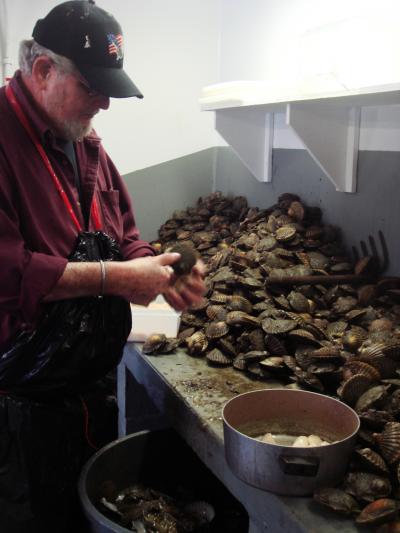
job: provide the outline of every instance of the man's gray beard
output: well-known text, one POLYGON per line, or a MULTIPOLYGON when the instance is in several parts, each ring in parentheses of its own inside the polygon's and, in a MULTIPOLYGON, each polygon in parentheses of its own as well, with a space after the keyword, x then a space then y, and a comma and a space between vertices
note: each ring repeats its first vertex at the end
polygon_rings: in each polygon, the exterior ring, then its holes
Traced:
POLYGON ((91 132, 92 128, 91 121, 88 125, 84 126, 83 125, 73 121, 68 122, 64 122, 61 124, 55 124, 57 131, 57 136, 65 140, 70 141, 77 141, 81 140, 85 137, 91 132))

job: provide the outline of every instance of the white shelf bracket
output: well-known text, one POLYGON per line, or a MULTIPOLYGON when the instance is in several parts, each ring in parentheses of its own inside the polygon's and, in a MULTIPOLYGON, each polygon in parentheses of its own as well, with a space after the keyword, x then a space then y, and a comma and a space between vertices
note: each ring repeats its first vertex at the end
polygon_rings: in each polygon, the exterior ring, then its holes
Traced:
POLYGON ((358 155, 360 116, 360 107, 313 101, 315 102, 288 103, 286 107, 286 121, 302 141, 312 157, 335 186, 337 191, 348 192, 356 192, 357 161, 358 155))
POLYGON ((232 148, 241 160, 258 181, 263 182, 272 182, 272 160, 273 128, 273 112, 265 113, 256 108, 243 107, 245 108, 225 109, 217 110, 216 113, 215 125, 216 129, 232 148))

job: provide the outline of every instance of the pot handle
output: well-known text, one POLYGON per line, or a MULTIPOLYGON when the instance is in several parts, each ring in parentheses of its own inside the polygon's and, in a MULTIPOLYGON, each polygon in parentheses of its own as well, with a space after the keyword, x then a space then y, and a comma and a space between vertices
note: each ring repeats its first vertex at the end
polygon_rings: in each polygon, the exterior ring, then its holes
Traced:
POLYGON ((319 457, 308 457, 280 455, 279 458, 279 465, 284 474, 293 475, 311 477, 315 477, 318 472, 320 461, 319 457))

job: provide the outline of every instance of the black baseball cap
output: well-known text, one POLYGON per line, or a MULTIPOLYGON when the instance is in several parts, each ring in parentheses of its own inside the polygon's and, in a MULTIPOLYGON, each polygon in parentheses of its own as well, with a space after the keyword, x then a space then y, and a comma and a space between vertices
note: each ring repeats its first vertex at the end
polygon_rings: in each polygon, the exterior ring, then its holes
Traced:
POLYGON ((60 55, 67 57, 71 60, 92 88, 105 96, 120 98, 135 96, 139 98, 144 98, 142 94, 123 69, 124 46, 121 27, 112 15, 94 4, 93 0, 71 0, 58 5, 49 12, 46 17, 37 21, 33 31, 32 36, 37 43, 60 55))

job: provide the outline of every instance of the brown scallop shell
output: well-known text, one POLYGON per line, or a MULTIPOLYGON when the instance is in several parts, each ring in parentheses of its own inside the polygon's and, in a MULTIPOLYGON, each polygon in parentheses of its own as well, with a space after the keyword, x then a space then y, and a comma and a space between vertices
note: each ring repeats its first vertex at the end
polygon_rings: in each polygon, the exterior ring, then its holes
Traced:
POLYGON ((222 305, 212 304, 207 307, 206 312, 207 317, 211 319, 212 320, 223 320, 225 319, 228 312, 224 306, 222 305))
POLYGON ((371 382, 378 381, 382 378, 378 370, 374 367, 365 362, 357 360, 350 360, 343 365, 343 379, 347 380, 354 375, 359 374, 366 376, 371 382))
POLYGON ((400 459, 400 422, 388 422, 385 427, 382 433, 373 435, 378 445, 383 456, 389 464, 393 464, 400 459))
POLYGON ((356 403, 355 408, 356 412, 361 412, 371 408, 377 405, 382 402, 387 396, 387 392, 388 386, 382 385, 377 385, 370 388, 363 393, 358 399, 356 403))
POLYGON ((385 498, 381 498, 370 503, 362 509, 361 513, 357 516, 355 520, 357 524, 368 525, 368 526, 381 524, 387 522, 391 520, 396 516, 398 509, 398 503, 393 499, 385 498))
POLYGON ((261 324, 264 331, 269 334, 273 334, 286 333, 296 328, 297 324, 294 320, 276 319, 268 318, 263 319, 261 324))
POLYGON ((273 335, 269 334, 268 333, 265 337, 265 345, 268 351, 273 355, 283 355, 287 354, 287 350, 283 342, 277 337, 273 335))
POLYGON ((247 367, 245 358, 244 358, 243 354, 240 354, 234 358, 233 363, 232 363, 234 368, 238 370, 244 371, 246 368, 247 367))
POLYGON ((144 343, 142 347, 142 353, 150 355, 159 352, 163 347, 167 340, 166 334, 155 333, 148 336, 144 343))
POLYGON ((228 307, 233 311, 242 311, 248 314, 252 313, 253 306, 251 302, 247 299, 244 297, 236 294, 231 296, 228 302, 228 307))
POLYGON ((232 311, 227 314, 226 321, 228 325, 237 326, 247 325, 252 326, 259 326, 260 324, 258 319, 242 311, 232 311))
POLYGON ((206 357, 209 362, 216 365, 224 366, 228 366, 232 364, 232 359, 225 355, 222 351, 217 348, 215 348, 208 352, 207 351, 206 357))
POLYGON ((226 304, 229 300, 230 297, 227 294, 219 292, 213 292, 209 298, 210 302, 217 304, 226 304))
POLYGON ((352 406, 353 406, 366 390, 368 390, 371 386, 371 380, 367 376, 360 374, 355 374, 345 381, 337 391, 339 396, 347 403, 352 406))
POLYGON ((389 470, 382 456, 370 448, 355 449, 355 453, 362 463, 369 469, 379 474, 385 475, 389 475, 389 470))
POLYGON ((237 350, 234 344, 234 340, 230 338, 228 337, 230 336, 226 336, 219 338, 217 342, 219 347, 225 354, 229 356, 234 357, 237 355, 237 350))
POLYGON ((203 354, 206 350, 208 346, 208 340, 206 336, 203 331, 196 331, 195 333, 186 339, 187 349, 188 347, 188 352, 192 355, 199 355, 203 354))
POLYGON ((360 328, 355 329, 355 327, 345 332, 341 340, 343 344, 344 348, 354 352, 360 347, 367 336, 366 332, 360 328))
POLYGON ((208 324, 207 325, 205 329, 205 334, 208 339, 214 339, 222 337, 228 333, 229 329, 227 322, 223 321, 213 321, 208 324))
POLYGON ((357 502, 354 498, 342 490, 335 488, 318 488, 313 495, 314 500, 324 507, 343 515, 350 516, 359 511, 357 502))

